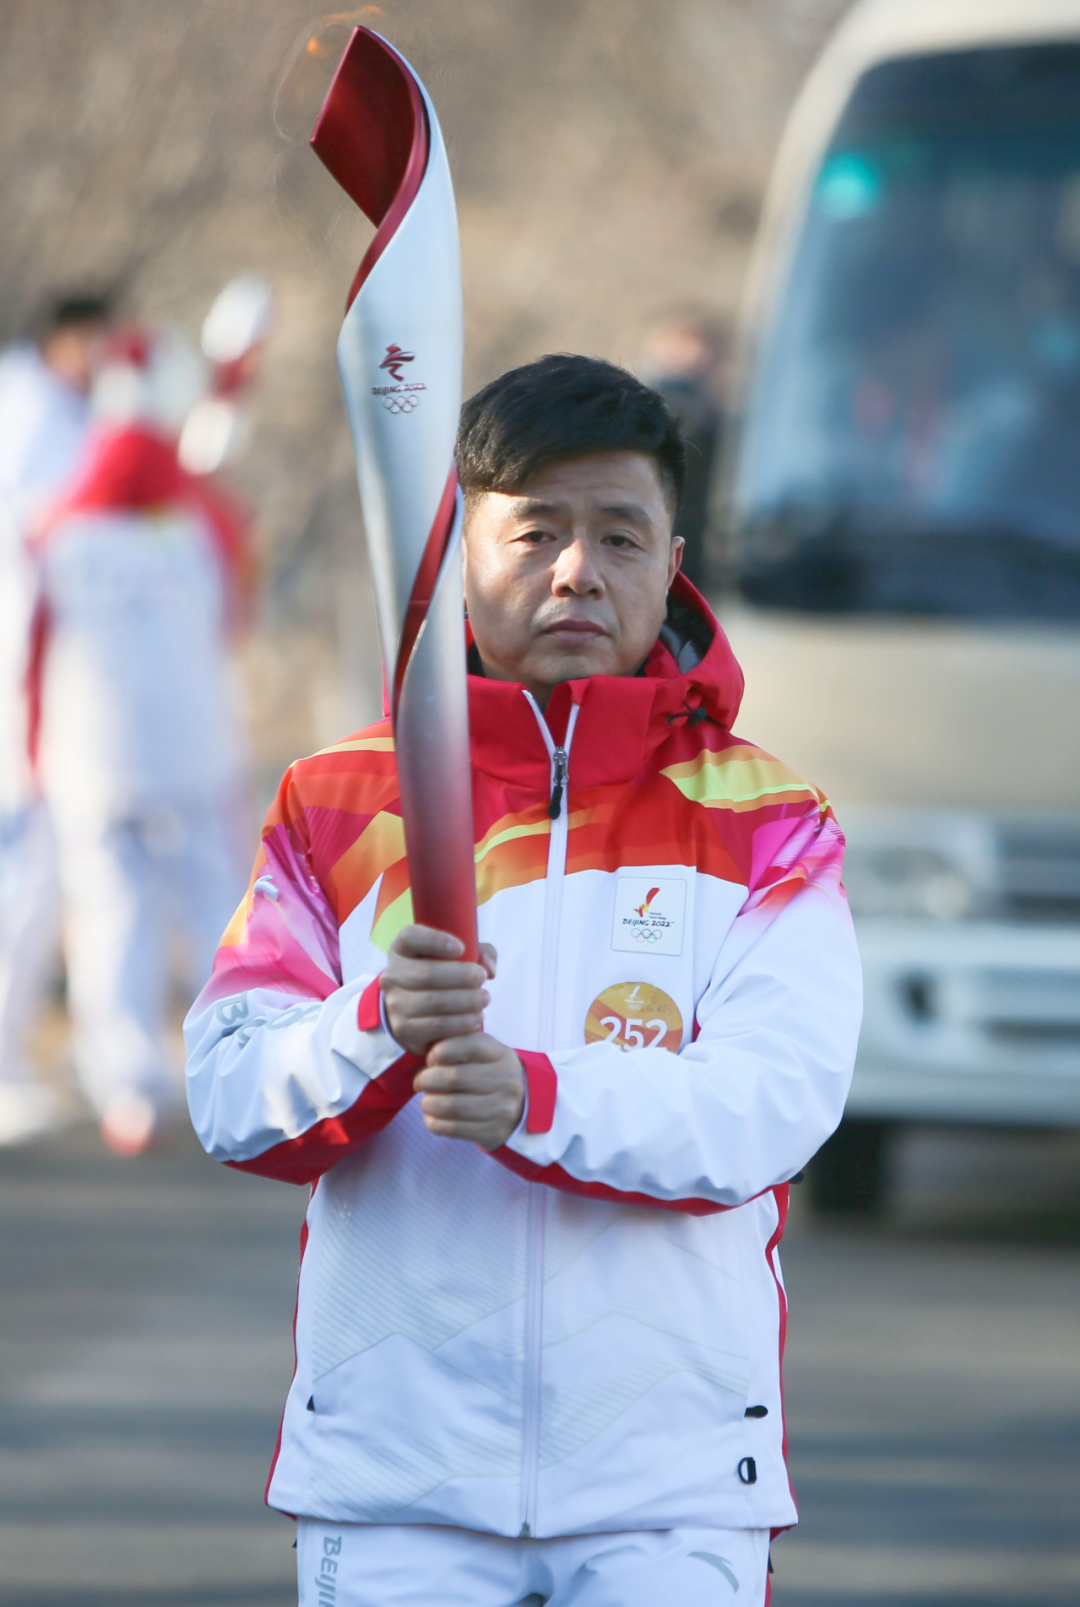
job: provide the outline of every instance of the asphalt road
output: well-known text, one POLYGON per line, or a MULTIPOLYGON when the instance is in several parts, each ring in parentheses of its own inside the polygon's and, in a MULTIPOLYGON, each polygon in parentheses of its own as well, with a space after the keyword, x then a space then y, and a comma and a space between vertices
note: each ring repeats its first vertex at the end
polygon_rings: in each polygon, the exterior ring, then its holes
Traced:
POLYGON ((799 1218, 790 1234, 784 1263, 792 1308, 786 1375, 792 1474, 800 1506, 801 1526, 774 1544, 774 1607, 1077 1607, 1080 1590, 1080 1138, 911 1134, 901 1146, 893 1211, 887 1224, 825 1229, 799 1218))
MULTIPOLYGON (((292 1607, 292 1526, 262 1507, 262 1489, 292 1358, 289 1332, 303 1191, 235 1175, 206 1162, 193 1144, 128 1164, 103 1155, 85 1128, 31 1149, 0 1153, 0 1607, 292 1607)), ((1080 1139, 911 1137, 900 1154, 895 1209, 886 1224, 821 1228, 796 1207, 785 1264, 793 1304, 787 1381, 793 1469, 804 1523, 775 1544, 775 1607, 1037 1607, 1080 1602, 1080 1139)))

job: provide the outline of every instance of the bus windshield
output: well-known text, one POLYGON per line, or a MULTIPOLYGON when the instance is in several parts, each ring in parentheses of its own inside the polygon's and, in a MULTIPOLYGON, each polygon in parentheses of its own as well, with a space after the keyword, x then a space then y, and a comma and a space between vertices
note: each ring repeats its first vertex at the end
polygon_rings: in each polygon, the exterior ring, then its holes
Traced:
POLYGON ((818 170, 789 275, 761 348, 745 424, 735 489, 737 577, 744 596, 760 605, 820 611, 922 613, 981 618, 1080 619, 1080 44, 978 50, 886 61, 860 79, 818 170))

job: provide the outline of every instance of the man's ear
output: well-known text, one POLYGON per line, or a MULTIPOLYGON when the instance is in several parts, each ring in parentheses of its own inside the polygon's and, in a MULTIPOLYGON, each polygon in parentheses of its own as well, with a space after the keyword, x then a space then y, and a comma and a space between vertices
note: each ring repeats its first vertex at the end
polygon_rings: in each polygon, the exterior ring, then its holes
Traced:
POLYGON ((463 587, 467 594, 468 578, 470 511, 468 499, 466 500, 463 515, 461 529, 461 551, 463 587))
POLYGON ((667 584, 669 589, 676 574, 680 568, 686 541, 681 537, 672 537, 669 558, 667 584))

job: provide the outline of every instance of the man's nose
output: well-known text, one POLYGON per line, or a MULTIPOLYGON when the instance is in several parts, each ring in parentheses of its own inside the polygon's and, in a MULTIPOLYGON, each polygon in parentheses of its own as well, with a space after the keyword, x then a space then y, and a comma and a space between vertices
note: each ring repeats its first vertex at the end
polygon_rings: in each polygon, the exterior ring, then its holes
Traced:
POLYGON ((603 579, 596 564, 588 542, 577 538, 562 548, 557 558, 553 574, 552 589, 556 595, 600 595, 604 589, 603 579))

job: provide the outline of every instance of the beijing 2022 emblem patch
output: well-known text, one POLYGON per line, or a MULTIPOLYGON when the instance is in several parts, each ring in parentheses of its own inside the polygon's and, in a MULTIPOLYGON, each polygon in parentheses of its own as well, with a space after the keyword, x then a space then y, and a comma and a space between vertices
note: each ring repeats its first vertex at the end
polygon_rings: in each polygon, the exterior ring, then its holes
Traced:
POLYGON ((611 946, 615 951, 676 956, 681 955, 683 944, 687 885, 684 879, 670 878, 619 876, 617 880, 611 946))

